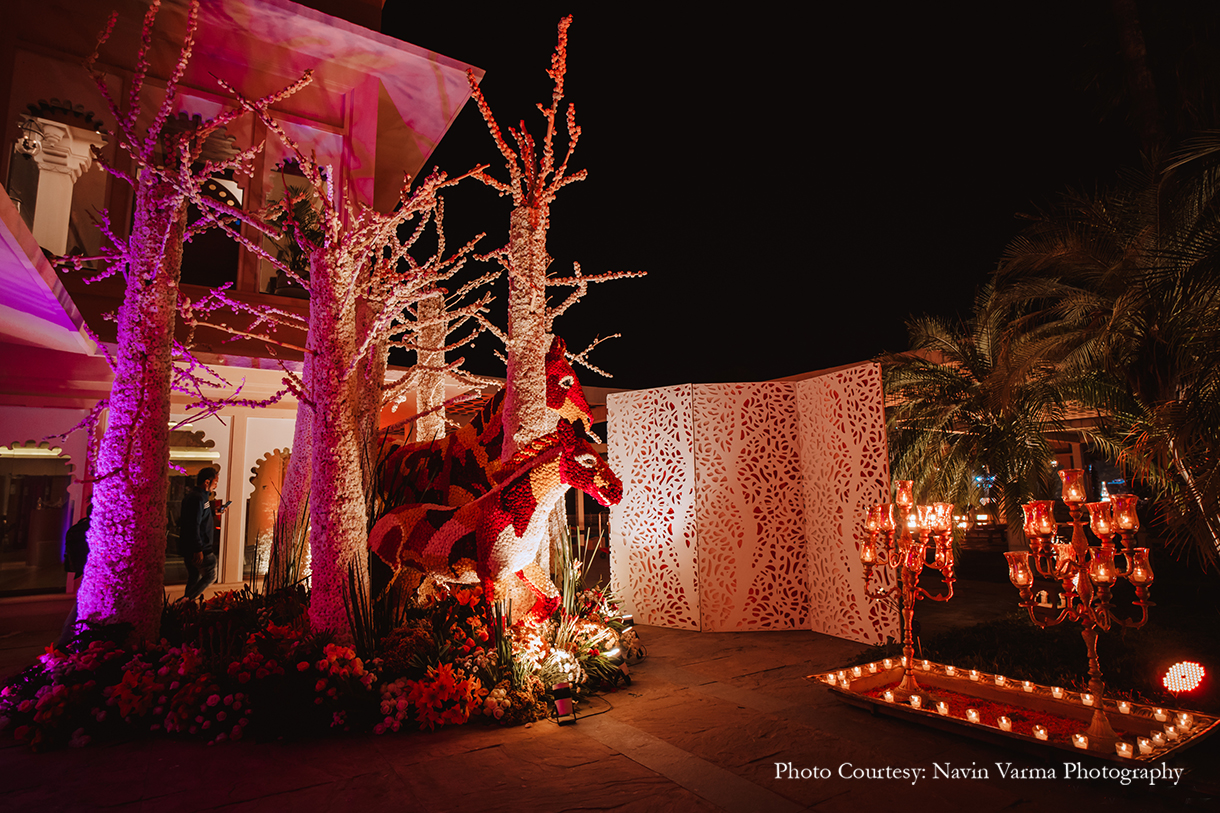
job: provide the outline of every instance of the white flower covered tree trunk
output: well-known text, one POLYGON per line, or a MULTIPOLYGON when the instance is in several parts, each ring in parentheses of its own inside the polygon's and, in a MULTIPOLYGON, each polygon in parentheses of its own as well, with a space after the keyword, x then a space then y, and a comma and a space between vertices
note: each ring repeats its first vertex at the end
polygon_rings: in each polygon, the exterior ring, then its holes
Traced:
POLYGON ((507 353, 507 377, 504 412, 505 441, 501 459, 508 460, 521 447, 553 430, 556 425, 556 416, 546 405, 546 377, 545 356, 552 340, 547 331, 546 273, 551 260, 546 251, 547 213, 531 206, 518 206, 510 215, 509 257, 512 270, 508 277, 509 287, 507 353))
POLYGON ((415 435, 417 442, 430 442, 446 436, 445 380, 447 325, 443 320, 445 303, 443 293, 438 293, 423 299, 417 304, 417 320, 421 325, 418 332, 417 368, 415 373, 416 410, 421 416, 415 423, 415 435))
POLYGON ((118 313, 118 346, 106 428, 98 449, 92 518, 87 537, 90 551, 78 600, 78 617, 84 621, 107 624, 130 623, 136 636, 144 641, 156 635, 162 601, 164 564, 166 551, 170 400, 173 340, 186 212, 185 201, 171 184, 163 182, 141 184, 137 189, 134 225, 128 248, 131 264, 123 303, 118 313))
POLYGON ((310 323, 306 345, 312 362, 310 395, 313 403, 310 498, 309 508, 312 585, 309 617, 314 631, 343 632, 348 628, 343 593, 349 569, 367 542, 362 460, 365 452, 361 422, 361 397, 353 367, 359 345, 357 339, 356 301, 350 290, 353 270, 330 252, 317 251, 311 257, 310 323))

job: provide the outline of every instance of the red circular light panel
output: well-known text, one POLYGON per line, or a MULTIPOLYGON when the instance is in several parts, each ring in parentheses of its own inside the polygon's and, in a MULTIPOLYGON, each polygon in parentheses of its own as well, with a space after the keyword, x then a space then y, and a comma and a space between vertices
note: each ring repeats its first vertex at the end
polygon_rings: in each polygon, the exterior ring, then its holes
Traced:
POLYGON ((1174 693, 1187 692, 1191 691, 1198 687, 1205 674, 1204 668, 1196 662, 1188 661, 1177 663, 1170 667, 1163 678, 1163 684, 1167 690, 1174 693))

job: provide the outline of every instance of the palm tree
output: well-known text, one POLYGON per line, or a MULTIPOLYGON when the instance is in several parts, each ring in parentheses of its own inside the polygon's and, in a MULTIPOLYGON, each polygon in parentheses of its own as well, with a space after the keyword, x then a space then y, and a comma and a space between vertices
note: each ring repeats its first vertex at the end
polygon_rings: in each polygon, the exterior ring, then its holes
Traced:
POLYGON ((1152 161, 1116 190, 1098 195, 1069 195, 1058 211, 1041 214, 1027 232, 1009 247, 997 271, 996 284, 1005 306, 1021 313, 1009 326, 1033 354, 1056 366, 1065 383, 1065 395, 1097 409, 1108 418, 1091 439, 1153 491, 1176 539, 1190 544, 1206 563, 1220 563, 1220 477, 1215 470, 1220 446, 1220 202, 1216 155, 1220 144, 1195 143, 1193 152, 1171 164, 1152 161))
POLYGON ((964 504, 975 502, 980 493, 979 474, 992 476, 998 491, 1000 510, 1011 529, 1021 528, 1021 504, 1045 491, 1050 477, 1053 454, 1047 434, 1062 430, 1064 407, 1052 369, 1028 360, 1021 343, 1006 331, 1007 314, 988 285, 976 299, 974 318, 957 326, 935 317, 915 318, 909 324, 911 351, 882 357, 891 468, 896 477, 915 480, 917 495, 964 504))

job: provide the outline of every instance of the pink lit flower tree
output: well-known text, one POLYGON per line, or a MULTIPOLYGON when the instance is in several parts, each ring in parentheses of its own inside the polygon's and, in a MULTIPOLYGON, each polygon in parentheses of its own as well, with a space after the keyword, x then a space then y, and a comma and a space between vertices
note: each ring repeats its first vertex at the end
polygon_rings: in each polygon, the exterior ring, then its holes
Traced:
MULTIPOLYGON (((78 602, 79 618, 92 623, 131 623, 135 637, 146 639, 156 634, 162 600, 169 462, 170 388, 197 396, 191 408, 208 415, 227 404, 253 404, 234 395, 217 399, 206 394, 227 383, 194 359, 174 338, 176 316, 190 305, 180 298, 179 283, 183 243, 188 238, 187 203, 201 196, 201 187, 209 177, 230 169, 248 175, 257 147, 218 161, 201 160, 206 139, 244 112, 237 108, 174 137, 164 129, 173 112, 179 84, 191 56, 198 17, 198 3, 189 6, 185 42, 152 122, 142 134, 137 127, 159 2, 153 2, 144 19, 142 42, 125 107, 111 97, 102 75, 93 69, 97 50, 87 64, 116 121, 115 136, 137 170, 129 175, 107 165, 106 171, 132 185, 135 195, 133 226, 128 237, 122 238, 105 211, 99 217, 107 247, 96 258, 73 258, 65 263, 79 270, 86 260, 99 261, 104 269, 90 281, 119 273, 126 282, 124 299, 117 313, 117 355, 109 358, 114 374, 106 427, 100 439, 94 468, 93 511, 88 537, 90 554, 78 602)), ((264 106, 276 103, 302 86, 304 80, 258 103, 264 106)), ((99 41, 98 50, 113 31, 118 16, 112 15, 99 41)))
MULTIPOLYGON (((644 272, 620 272, 584 277, 577 263, 572 277, 548 277, 551 258, 546 246, 550 207, 560 189, 587 176, 585 169, 569 173, 568 163, 581 134, 572 103, 564 111, 569 142, 565 155, 557 165, 553 143, 556 132, 556 117, 563 98, 569 16, 559 22, 557 44, 548 73, 553 83, 550 107, 538 105, 547 126, 540 147, 522 123, 507 131, 517 146, 515 150, 505 139, 472 73, 468 73, 473 95, 507 167, 510 178, 506 184, 480 171, 475 177, 513 200, 508 245, 494 254, 508 275, 509 290, 507 334, 488 324, 488 328, 506 343, 507 352, 507 381, 504 411, 505 437, 502 459, 508 460, 521 446, 555 429, 557 417, 547 408, 545 358, 551 343, 552 322, 584 296, 590 284, 640 275, 644 272), (576 289, 557 307, 548 308, 547 293, 548 286, 570 286, 576 289)), ((603 375, 607 374, 588 363, 587 354, 598 342, 569 358, 603 375)))

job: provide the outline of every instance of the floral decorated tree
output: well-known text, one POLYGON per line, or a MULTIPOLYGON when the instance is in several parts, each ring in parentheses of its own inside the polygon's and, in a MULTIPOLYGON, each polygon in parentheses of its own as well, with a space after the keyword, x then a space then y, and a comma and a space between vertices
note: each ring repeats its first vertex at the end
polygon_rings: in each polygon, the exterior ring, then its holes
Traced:
MULTIPOLYGON (((136 168, 130 175, 107 165, 106 170, 135 189, 134 217, 130 234, 123 238, 105 211, 99 215, 106 246, 97 257, 74 257, 64 263, 79 270, 87 260, 100 262, 102 269, 93 280, 120 273, 126 282, 124 299, 117 313, 117 355, 108 358, 115 374, 110 397, 90 413, 91 425, 106 407, 109 416, 95 456, 92 521, 88 533, 90 554, 77 605, 81 620, 102 624, 130 623, 137 638, 154 636, 162 603, 169 463, 170 388, 196 396, 189 408, 205 415, 231 404, 256 405, 233 394, 225 398, 209 395, 228 383, 199 362, 173 337, 179 312, 188 313, 191 305, 180 296, 179 283, 183 244, 191 235, 186 216, 188 203, 201 196, 206 179, 228 170, 249 174, 257 147, 217 160, 206 160, 203 154, 208 138, 242 114, 242 109, 231 110, 184 132, 172 134, 165 125, 171 120, 179 84, 191 56, 198 19, 198 3, 190 5, 184 44, 151 123, 142 133, 138 126, 159 3, 154 2, 144 18, 142 42, 126 103, 111 97, 101 73, 93 69, 98 51, 86 63, 116 120, 115 137, 136 168)), ((272 105, 301 87, 305 80, 257 103, 272 105)), ((114 30, 118 15, 112 15, 98 42, 98 50, 114 30)))
MULTIPOLYGON (((567 151, 557 164, 554 146, 557 116, 563 98, 568 29, 573 19, 569 16, 559 22, 557 46, 547 72, 553 83, 550 107, 539 106, 547 128, 539 144, 522 123, 507 131, 517 148, 508 143, 472 73, 468 74, 474 98, 507 167, 510 179, 505 183, 480 171, 475 177, 513 200, 508 245, 494 254, 508 277, 509 290, 507 334, 489 325, 489 329, 505 342, 507 353, 507 380, 504 412, 505 438, 501 459, 508 460, 521 447, 555 429, 557 418, 546 405, 546 360, 554 320, 584 296, 589 284, 642 275, 644 272, 618 272, 584 277, 577 263, 571 277, 548 277, 551 258, 547 252, 550 206, 560 189, 587 176, 585 169, 569 172, 569 161, 581 134, 572 103, 567 105, 564 116, 568 137, 567 151), (576 289, 557 307, 548 307, 547 289, 558 285, 576 289)), ((587 354, 599 341, 569 358, 603 375, 607 374, 588 363, 587 354)))
MULTIPOLYGON (((343 632, 348 625, 342 596, 352 564, 365 549, 367 528, 366 488, 376 453, 372 448, 386 391, 385 376, 390 336, 401 332, 402 312, 460 270, 478 237, 446 258, 438 192, 460 180, 436 172, 413 188, 405 184, 396 210, 385 215, 355 201, 313 157, 305 153, 263 106, 235 94, 295 156, 319 208, 319 235, 310 236, 289 215, 284 225, 309 257, 309 279, 238 232, 232 225, 238 213, 200 196, 193 201, 209 212, 208 218, 310 293, 304 374, 290 377, 301 407, 285 486, 300 489, 281 505, 281 517, 293 522, 304 514, 298 501, 307 479, 311 592, 310 621, 316 631, 343 632), (433 222, 439 237, 437 251, 421 262, 411 252, 433 222), (414 224, 404 239, 399 228, 414 224)), ((196 322, 239 335, 277 344, 276 328, 294 323, 287 313, 237 302, 221 288, 195 306, 196 322), (213 315, 232 311, 243 312, 252 318, 251 326, 239 331, 213 315)), ((486 304, 479 300, 454 315, 469 318, 486 304)), ((275 238, 283 235, 264 220, 258 227, 275 238)), ((297 201, 289 194, 280 204, 290 213, 297 201)))

